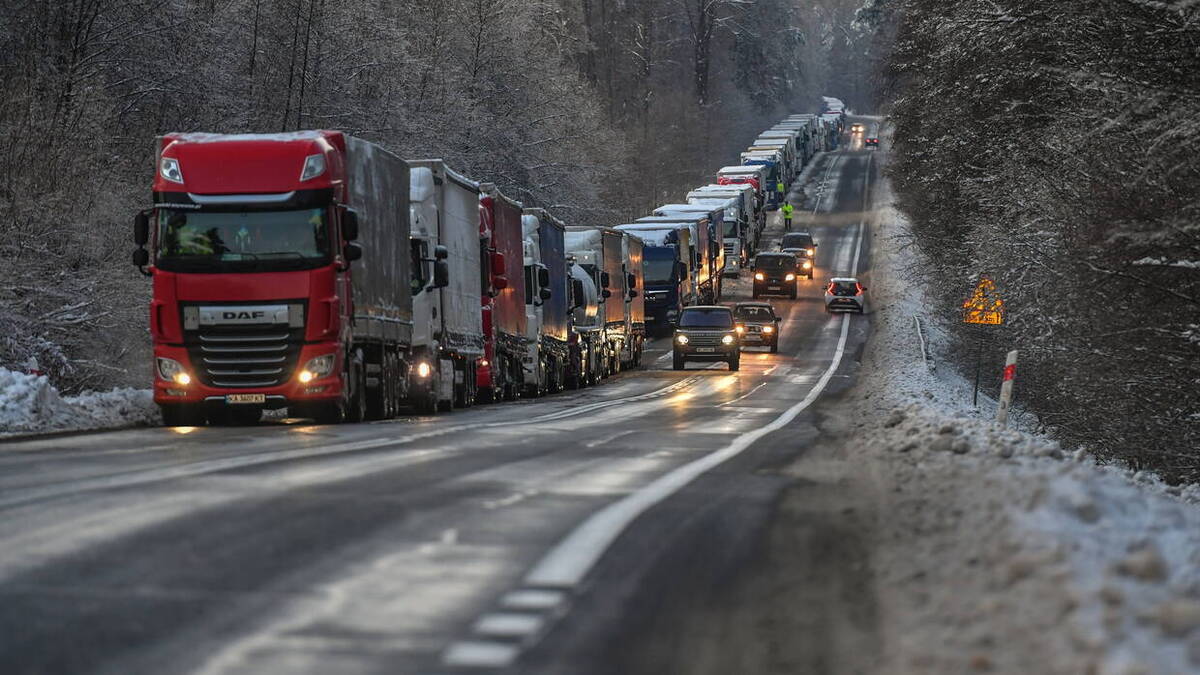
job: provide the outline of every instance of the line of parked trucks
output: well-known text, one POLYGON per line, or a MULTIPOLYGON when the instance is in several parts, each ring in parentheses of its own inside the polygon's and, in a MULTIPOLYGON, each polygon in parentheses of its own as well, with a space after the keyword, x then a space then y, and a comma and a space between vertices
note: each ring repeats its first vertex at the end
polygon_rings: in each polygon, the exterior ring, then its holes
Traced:
POLYGON ((761 136, 742 157, 742 165, 720 169, 716 182, 688 192, 685 202, 661 206, 647 217, 613 227, 571 227, 543 209, 527 208, 492 185, 470 180, 439 159, 405 160, 372 143, 335 131, 232 135, 185 133, 159 137, 152 207, 136 215, 134 262, 153 282, 149 325, 155 356, 154 396, 168 425, 256 421, 264 410, 287 408, 290 415, 329 423, 392 418, 405 409, 427 413, 593 385, 616 372, 639 365, 647 333, 666 332, 684 306, 719 302, 725 275, 737 276, 754 254, 769 210, 780 204, 775 183, 789 184, 812 155, 829 145, 830 126, 815 115, 792 115, 761 136))

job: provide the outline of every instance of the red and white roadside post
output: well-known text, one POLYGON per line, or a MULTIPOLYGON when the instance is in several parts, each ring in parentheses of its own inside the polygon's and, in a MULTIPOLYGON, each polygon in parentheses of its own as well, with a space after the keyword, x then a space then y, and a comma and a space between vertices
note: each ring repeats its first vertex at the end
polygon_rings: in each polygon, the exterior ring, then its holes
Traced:
POLYGON ((1006 427, 1008 415, 1011 405, 1018 353, 1017 349, 1009 352, 1008 351, 1005 367, 1003 373, 1003 380, 1001 389, 997 414, 997 421, 1002 427, 1006 427))

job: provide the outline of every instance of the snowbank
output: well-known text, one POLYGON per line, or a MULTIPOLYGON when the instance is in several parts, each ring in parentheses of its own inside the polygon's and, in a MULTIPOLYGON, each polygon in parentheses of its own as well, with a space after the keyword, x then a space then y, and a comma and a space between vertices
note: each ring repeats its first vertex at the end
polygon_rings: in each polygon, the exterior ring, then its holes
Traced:
POLYGON ((61 430, 80 430, 161 424, 161 418, 150 391, 125 388, 104 392, 89 392, 76 396, 63 397, 49 382, 47 378, 0 368, 0 437, 17 434, 61 430))
MULTIPOLYGON (((913 317, 924 310, 920 287, 913 285, 891 256, 876 255, 871 286, 877 312, 871 317, 873 334, 859 388, 858 413, 874 421, 856 443, 859 452, 877 458, 910 483, 906 488, 924 492, 921 508, 951 516, 961 529, 953 532, 954 550, 933 553, 943 589, 921 588, 922 598, 949 619, 924 614, 923 622, 942 621, 940 638, 961 641, 964 652, 978 647, 961 636, 981 606, 998 616, 1005 604, 1026 603, 1012 612, 1040 629, 1041 637, 1025 628, 993 625, 985 630, 1036 641, 1040 645, 1007 643, 1003 649, 1044 649, 1050 656, 1041 672, 1071 672, 1081 664, 1099 675, 1200 672, 1200 487, 1166 487, 1154 477, 1096 463, 1087 453, 1066 451, 1054 441, 1021 428, 1004 430, 994 423, 995 403, 982 398, 979 410, 971 406, 971 384, 946 366, 931 371, 923 362, 913 317), (956 575, 957 556, 969 557, 977 575, 956 575), (973 525, 987 522, 988 532, 967 531, 973 525)), ((899 214, 885 209, 876 232, 877 251, 893 250, 907 227, 899 214)), ((926 336, 935 355, 943 345, 944 338, 935 327, 926 336)), ((978 657, 1003 670, 1003 652, 978 657)), ((916 600, 905 609, 915 614, 924 610, 916 600)))

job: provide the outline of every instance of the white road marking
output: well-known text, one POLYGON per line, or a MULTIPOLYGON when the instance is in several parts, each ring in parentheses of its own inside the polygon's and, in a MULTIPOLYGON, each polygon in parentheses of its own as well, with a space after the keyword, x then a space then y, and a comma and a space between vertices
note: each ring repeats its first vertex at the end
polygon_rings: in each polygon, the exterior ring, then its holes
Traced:
POLYGON ((756 392, 768 383, 764 382, 753 388, 750 392, 749 392, 737 398, 732 400, 725 403, 720 404, 716 407, 722 407, 731 405, 743 400, 747 398, 756 392))
POLYGON ((560 591, 524 589, 507 593, 500 601, 500 605, 506 609, 532 611, 550 611, 558 608, 566 599, 566 594, 560 591))
POLYGON ((570 588, 579 585, 616 538, 639 516, 651 507, 671 496, 711 469, 740 454, 761 438, 786 426, 818 399, 840 365, 848 336, 849 316, 843 316, 838 346, 828 369, 806 397, 767 425, 738 437, 725 447, 667 473, 634 493, 594 513, 538 562, 525 578, 525 585, 570 588))
POLYGON ((608 443, 621 437, 631 434, 636 433, 636 430, 626 430, 604 438, 589 442, 584 444, 584 447, 589 448, 594 448, 608 443))
POLYGON ((512 663, 519 652, 519 645, 487 641, 461 641, 450 646, 443 658, 443 663, 448 666, 456 667, 493 668, 505 667, 512 663))
POLYGON ((474 632, 483 636, 502 638, 520 638, 530 636, 539 632, 545 624, 545 620, 540 616, 526 613, 498 612, 485 615, 478 620, 473 628, 474 632))

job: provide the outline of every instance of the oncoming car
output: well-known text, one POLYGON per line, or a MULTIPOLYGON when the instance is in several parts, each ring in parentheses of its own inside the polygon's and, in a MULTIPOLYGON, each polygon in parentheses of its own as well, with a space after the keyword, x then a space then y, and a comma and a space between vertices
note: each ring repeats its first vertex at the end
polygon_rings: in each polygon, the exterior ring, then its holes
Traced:
POLYGON ((826 287, 824 299, 827 312, 842 311, 856 312, 862 314, 865 309, 865 295, 866 287, 862 286, 856 278, 832 278, 826 287))
POLYGON ((862 133, 864 130, 864 125, 860 123, 853 123, 850 129, 852 133, 862 133))
POLYGON ((753 279, 752 297, 756 299, 762 294, 777 294, 796 298, 798 290, 797 259, 792 253, 761 253, 755 256, 752 266, 754 270, 753 279))
POLYGON ((743 347, 760 345, 769 347, 772 354, 778 352, 781 318, 776 315, 771 304, 764 302, 744 302, 736 304, 733 311, 736 324, 735 329, 738 333, 743 347))
POLYGON ((674 370, 683 370, 687 361, 726 361, 730 371, 738 371, 740 364, 740 342, 736 329, 732 311, 726 306, 692 306, 684 308, 680 314, 672 341, 674 370))

